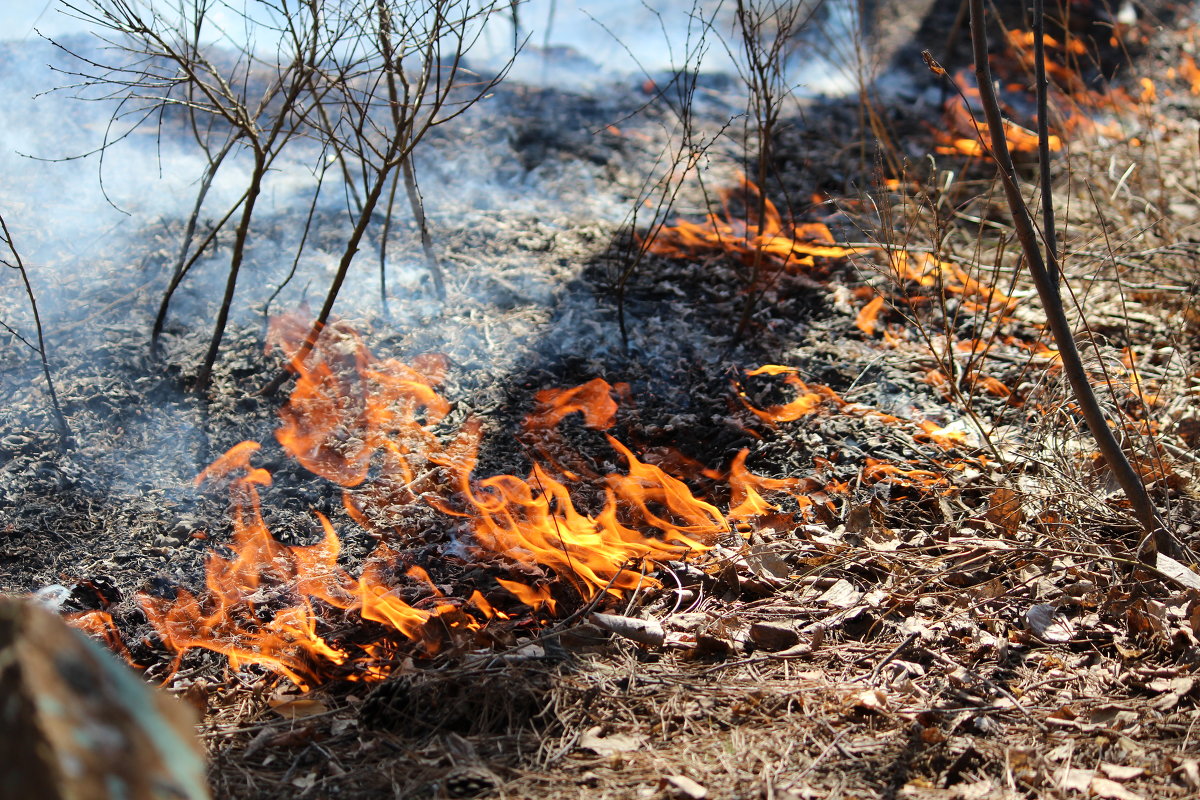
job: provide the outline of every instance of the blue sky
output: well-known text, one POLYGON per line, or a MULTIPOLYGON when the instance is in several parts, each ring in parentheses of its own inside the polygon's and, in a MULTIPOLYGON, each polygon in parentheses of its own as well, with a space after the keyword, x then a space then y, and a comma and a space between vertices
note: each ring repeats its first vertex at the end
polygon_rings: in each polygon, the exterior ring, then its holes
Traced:
MULTIPOLYGON (((688 34, 688 12, 695 0, 527 0, 521 7, 522 33, 529 33, 530 51, 548 39, 552 45, 565 45, 586 56, 599 67, 618 72, 640 72, 626 50, 635 52, 640 65, 651 72, 681 66, 682 51, 688 34), (661 19, 647 10, 648 6, 662 13, 661 19), (603 29, 594 17, 603 18, 603 29)), ((54 37, 86 29, 82 23, 61 12, 58 0, 0 0, 0 40, 35 39, 34 27, 44 35, 54 37)), ((472 54, 486 64, 493 58, 500 64, 509 54, 513 35, 504 14, 500 13, 472 54)), ((819 58, 801 68, 796 82, 830 91, 846 91, 845 78, 819 58)), ((245 0, 219 0, 210 9, 215 28, 235 37, 242 26, 236 9, 244 7, 245 0)), ((722 45, 711 40, 704 69, 725 72, 732 69, 722 45)), ((544 69, 541 59, 531 52, 526 60, 530 70, 516 69, 512 77, 537 84, 544 69)), ((700 0, 700 6, 711 10, 720 0, 700 0)), ((507 9, 507 2, 498 2, 498 9, 507 9)), ((851 0, 840 0, 836 6, 848 5, 851 0)), ((76 0, 84 8, 88 0, 76 0)))
POLYGON ((32 32, 35 26, 44 34, 53 35, 78 29, 78 23, 66 17, 54 8, 56 0, 0 0, 0 39, 23 39, 36 35, 32 32))
MULTIPOLYGON (((541 45, 548 26, 553 44, 570 46, 600 63, 626 63, 628 59, 623 45, 619 44, 592 19, 592 15, 603 18, 608 29, 655 68, 665 66, 665 52, 659 20, 646 10, 643 0, 530 0, 522 6, 521 19, 523 31, 530 34, 530 45, 541 45)), ((0 0, 0 39, 25 39, 34 37, 35 26, 43 35, 56 36, 83 29, 83 25, 61 11, 57 0, 0 0)), ((679 29, 672 32, 676 47, 680 47, 685 37, 686 13, 694 0, 659 0, 646 4, 660 10, 668 24, 679 29)), ((212 8, 213 17, 219 22, 226 21, 222 28, 228 31, 236 31, 235 14, 218 1, 212 8)), ((500 23, 497 27, 495 47, 499 50, 511 43, 511 34, 499 31, 506 26, 500 23)), ((231 7, 240 8, 244 0, 227 0, 231 7)), ((712 6, 717 0, 705 0, 705 5, 712 6)), ((88 0, 78 0, 85 8, 88 0)))

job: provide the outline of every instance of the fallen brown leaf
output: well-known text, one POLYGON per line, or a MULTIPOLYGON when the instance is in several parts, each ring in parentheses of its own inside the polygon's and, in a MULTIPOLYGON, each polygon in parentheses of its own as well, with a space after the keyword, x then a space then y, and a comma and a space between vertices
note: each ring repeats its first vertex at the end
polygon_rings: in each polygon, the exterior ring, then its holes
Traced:
POLYGON ((595 726, 583 732, 578 741, 578 748, 590 750, 598 755, 609 756, 636 751, 644 747, 646 743, 645 737, 639 734, 616 733, 606 736, 601 734, 603 727, 595 726))
POLYGON ((852 583, 845 579, 839 579, 818 598, 818 602, 837 608, 848 609, 855 605, 862 598, 863 593, 854 587, 852 583))
POLYGON ((692 779, 681 775, 663 776, 661 785, 668 797, 678 800, 703 800, 709 795, 706 788, 692 779))
POLYGON ((1100 770, 1104 773, 1107 778, 1117 781, 1127 781, 1139 777, 1144 774, 1146 770, 1142 767, 1120 765, 1106 762, 1100 764, 1100 770))
POLYGON ((659 647, 663 645, 666 635, 662 625, 656 621, 601 613, 592 613, 589 618, 590 622, 598 627, 633 641, 653 647, 659 647))

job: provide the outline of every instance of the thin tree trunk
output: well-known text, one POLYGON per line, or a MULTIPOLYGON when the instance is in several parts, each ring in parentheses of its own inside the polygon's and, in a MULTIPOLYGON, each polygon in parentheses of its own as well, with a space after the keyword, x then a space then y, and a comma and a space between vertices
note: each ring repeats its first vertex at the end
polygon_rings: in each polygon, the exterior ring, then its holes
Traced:
POLYGON ((256 201, 260 193, 262 180, 266 169, 265 153, 256 149, 254 163, 254 170, 243 207, 243 212, 237 228, 224 294, 204 361, 196 377, 195 390, 198 394, 206 392, 210 383, 212 370, 221 344, 235 293, 241 266, 243 262, 248 234, 256 201))
POLYGON ((56 426, 59 433, 59 449, 64 452, 73 447, 73 435, 60 404, 49 363, 40 315, 34 292, 23 261, 13 241, 5 220, 0 215, 0 231, 3 235, 3 240, 15 260, 15 267, 20 273, 33 315, 38 343, 37 351, 39 355, 43 374, 46 382, 56 426))
POLYGON ((1063 369, 1084 419, 1109 469, 1129 500, 1134 514, 1144 530, 1149 547, 1139 547, 1139 557, 1153 564, 1155 553, 1172 555, 1180 553, 1180 547, 1167 530, 1140 477, 1126 456, 1097 399, 1081 359, 1057 284, 1052 277, 1058 274, 1057 253, 1047 250, 1044 259, 1029 210, 1024 201, 1005 136, 1002 117, 990 74, 983 0, 970 0, 970 21, 976 79, 986 119, 993 155, 997 164, 1017 235, 1047 318, 1047 322, 1060 354, 1063 369))
POLYGON ((395 197, 399 179, 398 175, 393 177, 392 183, 389 192, 383 227, 380 239, 379 256, 379 283, 381 307, 384 319, 390 318, 390 314, 387 296, 387 247, 390 234, 393 215, 395 197))
POLYGON ((234 140, 230 139, 209 164, 202 179, 191 214, 188 219, 178 257, 168 286, 163 295, 154 323, 151 334, 151 351, 155 353, 173 295, 193 262, 188 260, 188 254, 203 205, 219 167, 230 150, 234 140))
POLYGON ((419 230, 422 247, 438 299, 445 300, 446 295, 444 277, 433 244, 429 230, 422 197, 420 193, 410 152, 402 159, 401 164, 407 195, 419 230))
POLYGON ((1043 0, 1034 0, 1034 13, 1033 28, 1034 36, 1038 147, 1039 159, 1039 176, 1041 187, 1043 226, 1042 233, 1047 252, 1052 254, 1048 259, 1049 278, 1057 293, 1061 296, 1057 266, 1057 236, 1051 183, 1048 106, 1048 80, 1045 67, 1044 23, 1045 19, 1043 0))

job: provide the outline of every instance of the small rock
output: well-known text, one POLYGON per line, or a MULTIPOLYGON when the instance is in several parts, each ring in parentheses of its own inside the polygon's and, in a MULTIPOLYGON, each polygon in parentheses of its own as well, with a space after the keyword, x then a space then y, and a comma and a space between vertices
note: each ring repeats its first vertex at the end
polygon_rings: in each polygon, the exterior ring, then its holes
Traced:
POLYGON ((787 649, 797 644, 800 640, 798 632, 790 626, 785 624, 769 622, 755 622, 750 626, 749 637, 756 646, 768 651, 774 652, 787 649))

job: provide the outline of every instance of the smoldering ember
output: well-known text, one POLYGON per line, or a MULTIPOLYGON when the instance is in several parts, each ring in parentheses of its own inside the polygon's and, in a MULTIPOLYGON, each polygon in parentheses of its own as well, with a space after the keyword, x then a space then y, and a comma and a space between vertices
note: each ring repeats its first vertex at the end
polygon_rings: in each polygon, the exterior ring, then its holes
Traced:
POLYGON ((59 0, 0 11, 3 30, 0 498, 0 797, 373 798, 1182 798, 1199 796, 1200 621, 1200 264, 1200 15, 1187 2, 813 0, 192 2, 59 0))

